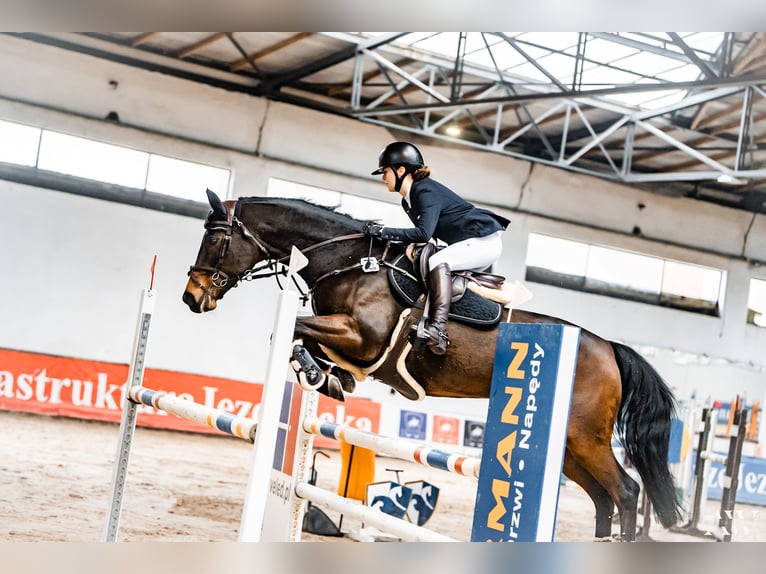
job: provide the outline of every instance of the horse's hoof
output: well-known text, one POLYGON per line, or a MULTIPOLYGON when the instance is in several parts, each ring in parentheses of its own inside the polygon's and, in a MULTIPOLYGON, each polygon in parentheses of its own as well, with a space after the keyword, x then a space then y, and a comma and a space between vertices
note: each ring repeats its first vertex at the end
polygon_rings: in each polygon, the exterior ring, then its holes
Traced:
POLYGON ((337 367, 332 369, 331 374, 337 377, 344 392, 347 393, 351 393, 355 390, 356 382, 354 378, 350 373, 337 367))
POLYGON ((341 381, 339 378, 333 375, 329 375, 326 379, 327 385, 323 392, 326 391, 325 394, 329 397, 337 400, 343 402, 345 401, 345 399, 341 381))

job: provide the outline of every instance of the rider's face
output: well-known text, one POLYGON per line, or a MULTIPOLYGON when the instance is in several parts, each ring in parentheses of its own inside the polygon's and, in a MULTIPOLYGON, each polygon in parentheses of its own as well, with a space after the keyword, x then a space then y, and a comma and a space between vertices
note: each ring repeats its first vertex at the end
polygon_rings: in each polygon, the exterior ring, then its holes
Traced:
MULTIPOLYGON (((386 167, 383 172, 381 176, 382 180, 386 186, 389 192, 393 192, 398 193, 395 188, 396 182, 396 176, 394 170, 390 167, 386 167)), ((403 171, 405 169, 401 167, 399 169, 403 171)))

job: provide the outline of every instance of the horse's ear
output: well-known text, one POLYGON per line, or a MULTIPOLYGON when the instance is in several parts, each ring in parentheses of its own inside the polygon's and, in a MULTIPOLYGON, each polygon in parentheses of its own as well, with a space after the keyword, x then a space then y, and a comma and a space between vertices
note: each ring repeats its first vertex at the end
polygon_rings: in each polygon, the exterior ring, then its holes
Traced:
POLYGON ((208 188, 206 192, 209 202, 213 210, 213 214, 221 216, 223 218, 225 218, 227 214, 227 210, 220 199, 213 191, 208 188))

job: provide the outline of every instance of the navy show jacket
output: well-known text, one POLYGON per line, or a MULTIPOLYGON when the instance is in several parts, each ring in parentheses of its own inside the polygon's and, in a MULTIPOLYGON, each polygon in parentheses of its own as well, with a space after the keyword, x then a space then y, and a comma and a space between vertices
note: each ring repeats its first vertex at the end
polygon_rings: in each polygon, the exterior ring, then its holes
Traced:
POLYGON ((426 243, 433 237, 447 244, 451 244, 474 237, 483 237, 506 228, 511 221, 491 211, 476 207, 442 184, 429 177, 412 183, 408 197, 410 201, 409 209, 404 199, 401 204, 415 227, 409 228, 401 228, 383 227, 382 238, 410 243, 426 243))

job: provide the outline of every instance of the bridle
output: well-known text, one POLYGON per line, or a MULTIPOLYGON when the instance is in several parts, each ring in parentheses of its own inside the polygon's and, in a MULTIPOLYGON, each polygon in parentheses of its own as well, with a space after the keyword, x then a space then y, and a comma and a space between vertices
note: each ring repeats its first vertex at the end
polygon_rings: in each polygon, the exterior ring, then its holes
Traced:
MULTIPOLYGON (((236 201, 227 201, 223 203, 226 210, 226 220, 211 220, 215 212, 210 214, 204 226, 207 232, 215 232, 220 231, 224 233, 224 240, 220 243, 216 264, 212 267, 192 265, 187 274, 194 285, 208 293, 211 288, 222 288, 229 284, 232 277, 220 269, 223 263, 229 248, 234 228, 238 227, 246 238, 252 242, 265 256, 267 261, 273 260, 271 253, 264 241, 246 227, 236 216, 236 201), (196 272, 207 273, 211 274, 211 283, 206 287, 192 274, 196 272)), ((243 279, 246 272, 233 277, 234 281, 233 286, 243 279)))
MULTIPOLYGON (((216 263, 212 267, 192 265, 187 273, 192 283, 209 295, 212 288, 223 288, 231 283, 231 288, 238 286, 239 282, 274 276, 280 289, 284 289, 279 276, 287 276, 290 255, 277 258, 272 255, 273 251, 257 232, 248 228, 236 215, 238 205, 237 201, 228 200, 223 203, 226 210, 226 219, 211 220, 215 213, 211 213, 204 227, 209 232, 224 232, 224 238, 219 248, 216 263), (255 245, 262 254, 261 260, 252 267, 236 275, 230 275, 220 269, 223 263, 230 246, 232 236, 235 228, 239 228, 245 238, 255 245), (211 276, 211 283, 206 287, 193 275, 196 273, 205 273, 211 276)), ((330 277, 356 269, 363 268, 361 262, 343 268, 332 270, 315 279, 306 294, 293 275, 292 279, 305 302, 321 281, 330 277)), ((362 238, 366 235, 360 232, 330 238, 301 249, 304 254, 338 242, 362 238)), ((380 263, 385 264, 385 257, 390 246, 387 241, 380 263)), ((372 249, 373 239, 370 237, 370 253, 372 249)))

